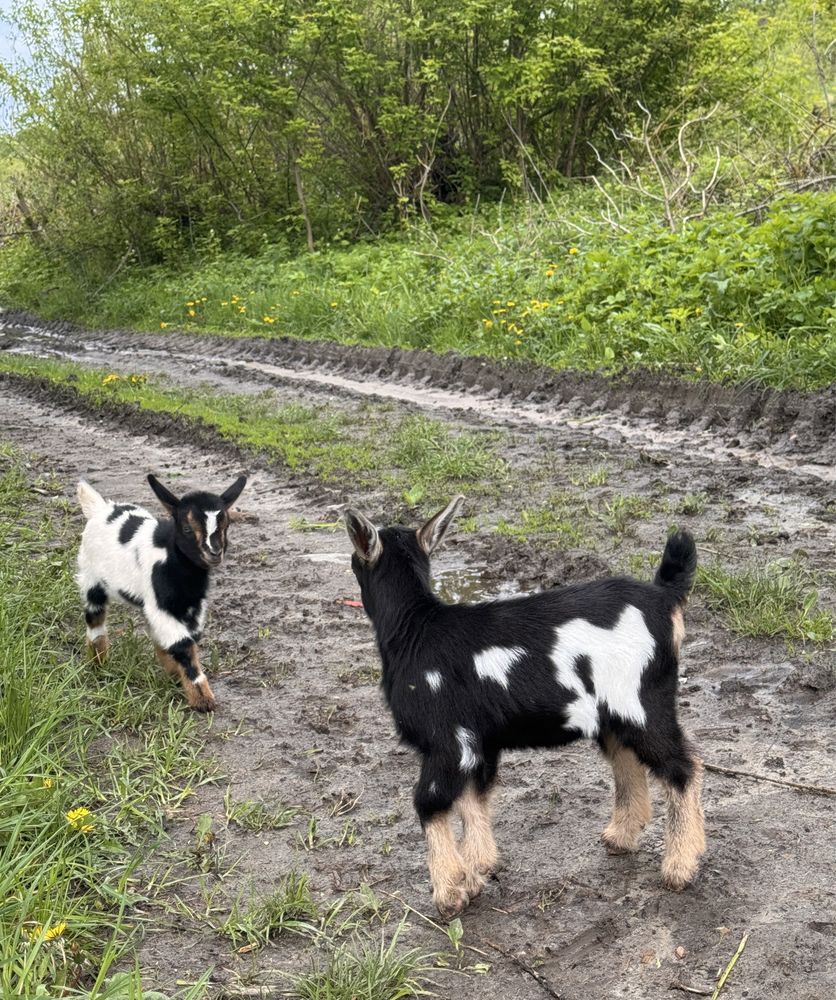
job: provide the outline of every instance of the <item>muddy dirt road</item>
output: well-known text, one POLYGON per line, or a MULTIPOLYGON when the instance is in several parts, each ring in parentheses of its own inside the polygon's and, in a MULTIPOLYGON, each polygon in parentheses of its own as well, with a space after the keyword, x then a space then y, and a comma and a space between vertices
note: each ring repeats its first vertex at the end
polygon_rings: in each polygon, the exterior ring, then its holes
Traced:
MULTIPOLYGON (((545 375, 527 392, 520 373, 485 370, 472 378, 451 360, 325 347, 317 365, 314 346, 92 333, 5 316, 0 345, 7 350, 73 359, 115 371, 162 373, 176 385, 205 385, 230 394, 274 389, 280 402, 297 401, 353 412, 370 397, 397 412, 426 412, 452 427, 495 433, 514 480, 476 517, 476 530, 455 534, 436 560, 436 581, 444 593, 480 596, 586 578, 656 558, 671 522, 691 528, 703 558, 738 567, 795 557, 817 577, 823 606, 833 609, 836 590, 832 394, 810 399, 744 396, 712 389, 671 391, 663 407, 652 385, 610 389, 591 379, 544 400, 545 375), (502 518, 519 515, 521 475, 529 508, 535 508, 558 483, 601 511, 613 510, 617 495, 657 498, 628 525, 600 520, 570 549, 493 531, 502 518)), ((410 805, 416 770, 412 753, 397 745, 377 687, 377 658, 366 616, 340 599, 358 597, 342 532, 300 530, 303 524, 332 522, 350 491, 258 464, 240 505, 258 519, 234 526, 228 561, 216 579, 208 635, 217 663, 211 677, 220 708, 206 731, 221 777, 178 811, 155 860, 175 874, 150 916, 139 956, 149 984, 169 991, 213 965, 213 997, 280 996, 288 987, 281 973, 306 968, 316 947, 307 939, 284 933, 266 948, 241 954, 211 926, 236 898, 269 891, 289 869, 309 873, 315 897, 324 905, 366 882, 390 914, 385 933, 405 914, 402 946, 450 953, 449 938, 403 904, 433 918, 422 839, 410 805), (234 801, 265 800, 301 810, 288 828, 257 833, 226 823, 224 793, 234 801), (209 814, 217 835, 213 864, 201 883, 190 863, 196 818, 209 814)), ((664 998, 674 983, 710 990, 747 931, 749 943, 720 995, 729 1000, 823 1000, 832 996, 836 979, 836 798, 715 771, 706 774, 704 797, 709 848, 698 881, 681 895, 660 888, 661 801, 637 855, 610 858, 598 838, 610 815, 610 775, 593 747, 580 743, 561 751, 508 754, 496 798, 496 835, 503 859, 498 875, 463 917, 465 952, 427 974, 437 996, 521 999, 664 998)), ((836 695, 833 648, 735 636, 697 596, 690 607, 682 661, 681 717, 709 763, 789 782, 836 786, 836 695)), ((149 469, 176 484, 224 483, 252 459, 224 443, 191 445, 177 425, 151 414, 105 417, 15 382, 0 383, 0 438, 37 454, 43 467, 56 470, 68 497, 83 474, 107 495, 152 504, 142 479, 149 469)), ((387 493, 349 498, 375 515, 387 513, 387 493)))

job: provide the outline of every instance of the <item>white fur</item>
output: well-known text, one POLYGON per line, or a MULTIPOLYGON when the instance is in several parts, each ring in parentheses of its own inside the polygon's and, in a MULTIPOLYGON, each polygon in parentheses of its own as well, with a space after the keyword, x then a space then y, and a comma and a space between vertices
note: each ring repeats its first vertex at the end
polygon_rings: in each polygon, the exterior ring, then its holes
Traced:
POLYGON ((479 759, 474 750, 475 736, 472 731, 459 725, 456 730, 456 737, 461 751, 460 764, 461 771, 473 771, 478 765, 479 759))
MULTIPOLYGON (((82 487, 100 499, 100 503, 88 495, 83 502, 91 512, 83 533, 79 552, 77 581, 84 600, 89 588, 99 583, 103 586, 110 600, 123 600, 118 591, 124 591, 143 601, 143 609, 153 638, 162 648, 167 648, 184 639, 192 637, 187 627, 158 606, 152 584, 152 572, 155 565, 165 560, 167 554, 166 549, 153 544, 153 534, 158 522, 154 516, 141 507, 134 507, 108 524, 107 518, 115 506, 112 501, 104 501, 88 484, 79 484, 79 498, 82 494, 82 487), (126 546, 119 541, 119 531, 128 516, 140 517, 144 520, 126 546)), ((205 615, 205 601, 199 613, 200 626, 205 615)), ((100 635, 106 634, 106 627, 102 626, 100 635)))
POLYGON ((205 511, 206 531, 206 545, 214 553, 220 552, 220 546, 214 546, 211 541, 212 536, 217 529, 217 518, 221 512, 219 511, 205 511))
POLYGON ((425 671, 425 680, 431 689, 435 694, 441 688, 443 680, 442 675, 438 670, 425 671))
POLYGON ((107 634, 107 626, 99 626, 91 629, 89 626, 86 631, 87 637, 90 642, 92 642, 101 637, 107 634))
POLYGON ((600 628, 579 617, 555 629, 556 639, 551 655, 556 668, 556 680, 563 686, 575 692, 578 696, 568 707, 567 725, 580 730, 587 738, 596 736, 599 728, 598 707, 603 704, 615 715, 641 726, 646 724, 646 715, 639 698, 642 674, 655 653, 655 642, 647 627, 643 614, 637 607, 628 604, 612 629, 600 628), (575 669, 576 660, 583 655, 589 657, 594 694, 588 693, 575 669))
POLYGON ((484 680, 493 680, 507 690, 509 683, 509 674, 512 667, 527 654, 522 647, 505 647, 493 646, 474 655, 474 664, 477 675, 484 680))

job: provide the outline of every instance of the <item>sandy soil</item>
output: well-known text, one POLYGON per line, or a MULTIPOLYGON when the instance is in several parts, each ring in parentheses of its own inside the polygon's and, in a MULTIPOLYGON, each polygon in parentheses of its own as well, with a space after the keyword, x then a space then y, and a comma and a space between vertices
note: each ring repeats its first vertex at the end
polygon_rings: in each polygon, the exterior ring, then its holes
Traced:
MULTIPOLYGON (((88 411, 68 397, 6 381, 0 385, 0 438, 26 448, 57 473, 69 497, 80 474, 113 498, 152 503, 142 476, 151 470, 176 484, 220 486, 250 463, 253 476, 241 504, 255 519, 235 526, 228 561, 216 578, 207 646, 219 660, 212 679, 220 710, 205 726, 221 776, 174 815, 154 861, 182 879, 155 906, 139 954, 149 984, 168 991, 212 965, 215 997, 280 996, 287 987, 281 973, 306 968, 315 949, 309 940, 284 934, 264 950, 240 954, 205 921, 208 892, 219 914, 230 897, 268 891, 290 868, 309 873, 316 898, 325 904, 365 882, 392 911, 389 926, 406 911, 405 947, 449 951, 448 937, 402 905, 433 917, 421 835, 410 804, 416 768, 411 752, 398 746, 376 684, 377 658, 366 616, 339 601, 358 597, 342 533, 298 531, 294 524, 333 520, 348 493, 259 463, 204 434, 186 438, 176 419, 88 411), (225 823, 223 800, 227 786, 234 801, 257 799, 299 807, 302 813, 287 829, 256 834, 225 823), (214 861, 202 887, 191 866, 195 821, 206 813, 213 817, 214 861), (309 816, 316 817, 319 842, 309 850, 302 845, 309 816)), ((430 978, 439 997, 660 998, 676 983, 710 989, 747 931, 748 944, 721 995, 725 998, 825 1000, 836 985, 836 851, 833 838, 835 798, 761 781, 709 771, 704 793, 709 849, 698 881, 682 895, 663 891, 659 875, 662 831, 660 807, 637 855, 610 858, 598 840, 611 808, 609 770, 591 745, 578 744, 560 751, 508 754, 496 798, 496 835, 504 860, 497 876, 464 916, 464 966, 489 962, 489 972, 434 970, 430 978)), ((533 398, 504 371, 484 373, 475 388, 453 378, 439 360, 439 377, 400 355, 391 372, 369 359, 351 368, 361 349, 329 350, 315 369, 311 344, 268 360, 215 342, 139 339, 133 347, 125 334, 79 336, 72 328, 43 330, 7 323, 2 347, 74 357, 117 370, 163 371, 180 385, 202 381, 229 392, 281 386, 282 399, 314 400, 349 409, 370 392, 397 408, 426 410, 455 427, 501 429, 506 458, 515 467, 544 470, 561 485, 605 461, 612 491, 707 495, 704 510, 678 519, 698 536, 716 530, 701 552, 754 563, 799 553, 827 580, 821 599, 834 606, 831 426, 833 394, 771 396, 741 413, 688 430, 686 394, 720 397, 718 389, 688 389, 647 413, 610 389, 589 400, 589 380, 556 402, 533 398)), ((789 650, 782 640, 737 639, 695 598, 682 657, 681 717, 709 763, 786 781, 836 786, 836 692, 829 682, 834 650, 789 650)), ((656 511, 611 549, 565 551, 512 541, 485 528, 501 514, 505 497, 481 516, 480 531, 455 536, 437 560, 436 578, 445 594, 489 595, 592 577, 622 566, 626 555, 658 553, 671 516, 656 511)), ((374 513, 385 511, 384 493, 350 499, 374 513)), ((654 390, 633 384, 636 401, 654 390)), ((734 410, 732 391, 720 402, 734 410)))

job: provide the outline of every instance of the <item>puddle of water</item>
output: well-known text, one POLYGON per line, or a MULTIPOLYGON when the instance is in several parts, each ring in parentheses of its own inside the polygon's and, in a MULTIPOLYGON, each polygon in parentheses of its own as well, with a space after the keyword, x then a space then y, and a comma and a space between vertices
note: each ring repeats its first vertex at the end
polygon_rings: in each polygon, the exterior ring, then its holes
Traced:
POLYGON ((351 554, 348 552, 320 552, 316 553, 308 553, 302 554, 302 558, 313 563, 323 563, 350 566, 351 562, 351 554))
POLYGON ((433 586, 436 594, 447 603, 470 603, 514 596, 520 593, 520 589, 515 581, 486 581, 477 569, 455 568, 434 573, 433 586))

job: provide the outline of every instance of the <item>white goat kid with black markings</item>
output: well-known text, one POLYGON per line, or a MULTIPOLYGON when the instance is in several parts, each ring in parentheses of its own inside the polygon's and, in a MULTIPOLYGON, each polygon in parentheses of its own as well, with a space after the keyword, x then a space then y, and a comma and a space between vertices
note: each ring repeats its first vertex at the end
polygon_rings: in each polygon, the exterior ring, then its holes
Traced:
POLYGON ((221 564, 227 545, 227 527, 236 516, 230 509, 247 482, 243 475, 220 495, 199 491, 178 498, 149 474, 148 483, 172 517, 161 521, 137 504, 118 504, 105 499, 84 480, 78 484, 78 499, 87 521, 79 550, 77 580, 85 608, 88 642, 96 659, 103 662, 109 647, 106 621, 107 607, 110 600, 120 600, 143 610, 154 642, 157 659, 166 671, 181 681, 189 706, 198 711, 213 711, 215 698, 199 661, 197 644, 201 639, 206 613, 210 570, 221 564))

